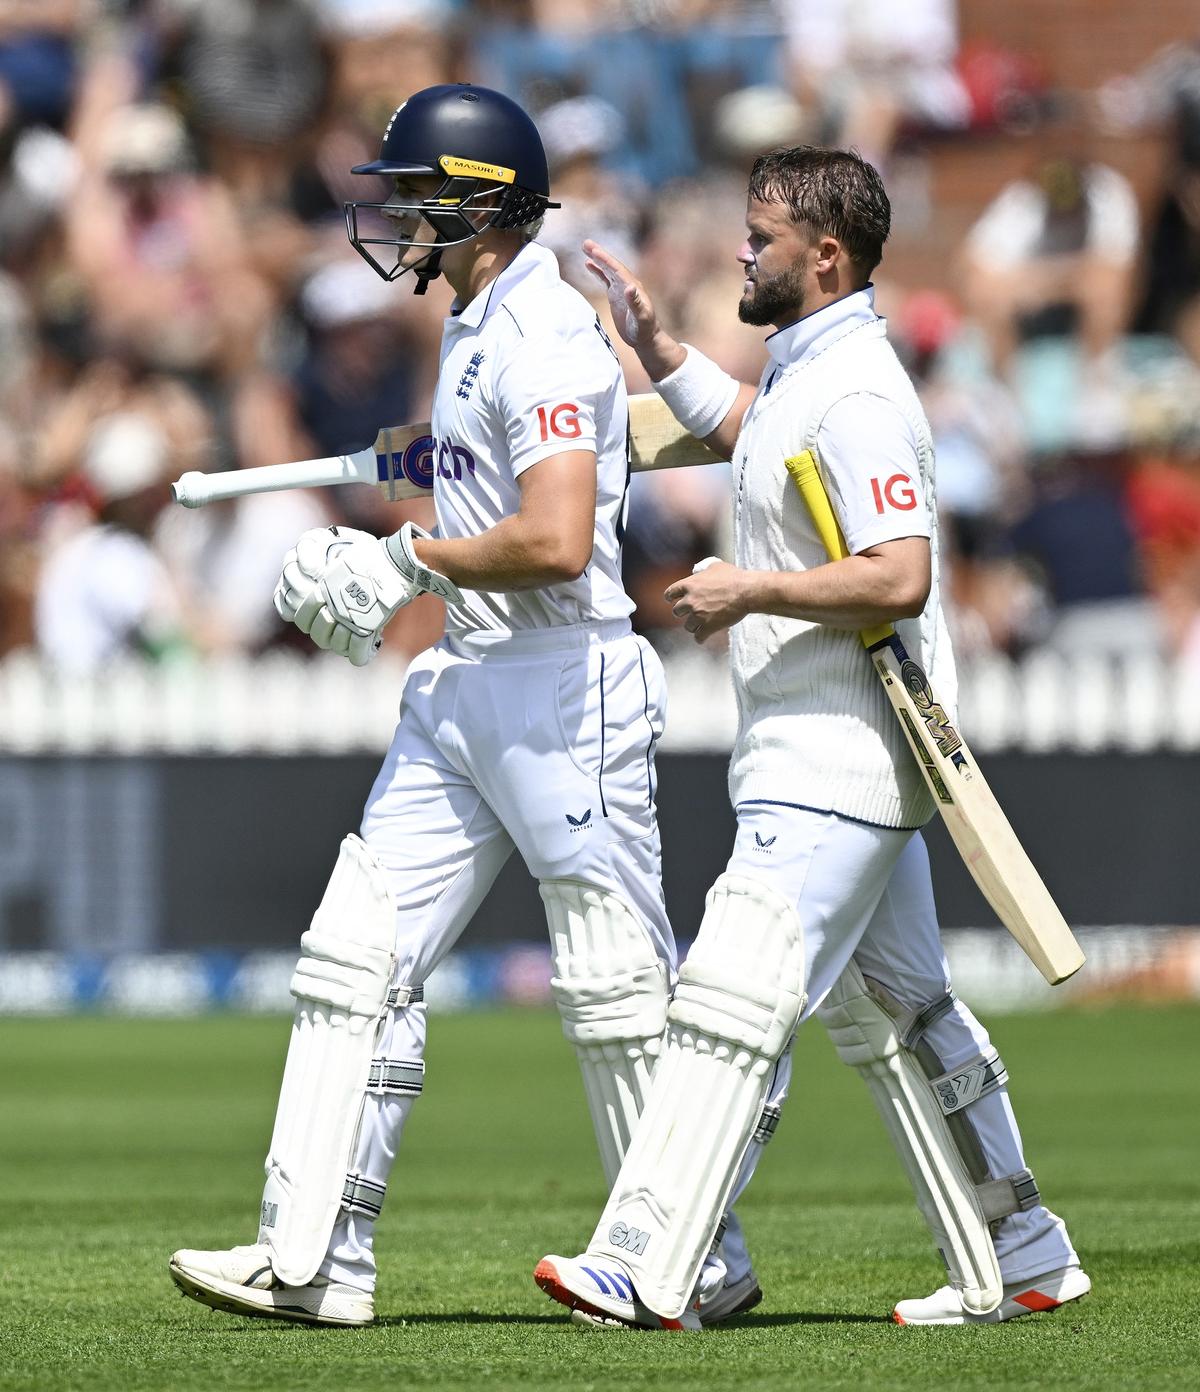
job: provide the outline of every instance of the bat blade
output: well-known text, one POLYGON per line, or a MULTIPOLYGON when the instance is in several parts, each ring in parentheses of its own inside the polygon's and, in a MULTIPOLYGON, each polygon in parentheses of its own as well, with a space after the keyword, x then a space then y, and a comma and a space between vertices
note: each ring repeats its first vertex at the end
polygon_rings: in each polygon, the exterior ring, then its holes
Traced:
POLYGON ((970 874, 1003 924, 1051 986, 1071 977, 1084 964, 1084 955, 1059 909, 1017 837, 968 746, 937 701, 922 668, 910 658, 900 639, 894 635, 873 645, 870 656, 944 822, 970 874))
MULTIPOLYGON (((945 824, 970 874, 1002 923, 1052 986, 1073 975, 1085 962, 1083 952, 979 770, 970 750, 938 701, 922 668, 910 657, 891 625, 883 625, 860 634, 945 824)), ((849 554, 811 451, 784 461, 806 503, 824 547, 834 560, 849 554)))
MULTIPOLYGON (((215 501, 263 492, 354 483, 374 483, 391 502, 426 497, 433 486, 437 449, 428 421, 380 429, 372 446, 352 454, 214 474, 187 472, 171 486, 174 500, 193 509, 215 501)), ((648 393, 629 397, 631 468, 636 472, 718 462, 720 457, 681 427, 657 394, 648 393)))

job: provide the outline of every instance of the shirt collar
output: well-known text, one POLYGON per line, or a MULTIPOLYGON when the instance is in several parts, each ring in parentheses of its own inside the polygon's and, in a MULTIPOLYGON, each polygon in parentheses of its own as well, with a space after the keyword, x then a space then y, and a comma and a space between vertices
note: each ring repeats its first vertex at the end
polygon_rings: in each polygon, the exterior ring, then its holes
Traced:
POLYGON ((766 340, 768 352, 777 365, 784 366, 808 359, 853 328, 879 319, 874 308, 874 286, 869 284, 862 289, 823 307, 770 335, 766 340))
POLYGON ((528 288, 545 286, 559 278, 558 264, 554 254, 534 242, 524 246, 498 277, 488 284, 464 307, 456 298, 447 321, 448 326, 464 326, 478 329, 491 313, 495 311, 504 300, 524 292, 528 288))

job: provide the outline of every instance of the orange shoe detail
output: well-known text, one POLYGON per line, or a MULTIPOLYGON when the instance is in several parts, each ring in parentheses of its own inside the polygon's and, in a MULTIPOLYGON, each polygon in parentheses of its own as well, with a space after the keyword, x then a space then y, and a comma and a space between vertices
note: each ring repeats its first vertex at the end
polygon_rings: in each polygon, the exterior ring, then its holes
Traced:
POLYGON ((904 1326, 906 1325, 906 1321, 895 1311, 893 1311, 892 1319, 897 1325, 904 1326))
POLYGON ((1019 1304, 1034 1312, 1038 1312, 1056 1308, 1062 1303, 1036 1290, 1031 1290, 1012 1297, 1015 1303, 1019 1304))
MULTIPOLYGON (((627 1321, 612 1313, 590 1303, 568 1288, 560 1281, 555 1265, 551 1260, 543 1258, 535 1268, 534 1277, 535 1283, 551 1298, 573 1310, 579 1310, 597 1318, 625 1325, 633 1329, 642 1329, 648 1327, 632 1321, 627 1321)), ((662 1328, 670 1330, 684 1330, 684 1326, 680 1319, 670 1319, 659 1316, 662 1328)))

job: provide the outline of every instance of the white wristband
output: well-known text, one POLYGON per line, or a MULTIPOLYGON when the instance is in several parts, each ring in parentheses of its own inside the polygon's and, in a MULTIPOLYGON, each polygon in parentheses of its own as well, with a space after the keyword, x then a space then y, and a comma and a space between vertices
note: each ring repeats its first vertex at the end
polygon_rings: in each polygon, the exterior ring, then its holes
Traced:
POLYGON ((700 351, 689 345, 684 345, 688 354, 678 369, 653 385, 678 421, 693 435, 702 439, 713 432, 729 412, 737 397, 740 384, 700 351))

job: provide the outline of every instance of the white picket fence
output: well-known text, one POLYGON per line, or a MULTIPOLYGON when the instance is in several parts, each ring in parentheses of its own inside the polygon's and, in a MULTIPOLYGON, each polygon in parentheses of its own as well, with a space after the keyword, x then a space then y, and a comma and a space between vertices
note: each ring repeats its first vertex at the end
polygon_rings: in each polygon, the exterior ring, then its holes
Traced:
MULTIPOLYGON (((326 654, 310 658, 281 652, 254 659, 238 656, 160 664, 126 662, 91 677, 67 676, 47 668, 26 652, 0 660, 0 754, 241 753, 336 753, 383 750, 395 726, 404 665, 384 657, 362 670, 326 654)), ((1200 750, 1200 672, 1141 653, 1118 659, 1041 652, 1017 663, 997 656, 964 664, 960 672, 960 725, 978 752, 1200 750)), ((732 745, 736 719, 725 658, 697 650, 668 658, 669 718, 663 749, 676 751, 724 751, 732 745)))

